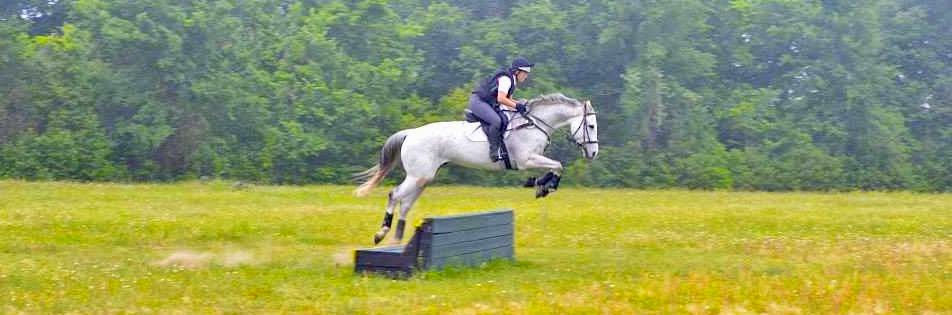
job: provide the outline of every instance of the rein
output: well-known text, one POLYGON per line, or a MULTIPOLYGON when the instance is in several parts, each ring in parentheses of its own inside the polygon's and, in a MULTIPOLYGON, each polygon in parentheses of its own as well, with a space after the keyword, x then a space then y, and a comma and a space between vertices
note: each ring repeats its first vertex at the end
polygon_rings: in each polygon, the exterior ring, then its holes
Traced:
MULTIPOLYGON (((543 133, 546 137, 547 143, 551 142, 550 132, 554 131, 556 128, 537 116, 532 114, 531 109, 521 116, 527 120, 527 122, 509 129, 510 131, 532 127, 537 127, 536 129, 543 133), (539 122, 551 131, 548 132, 539 126, 539 122)), ((593 111, 589 113, 587 104, 583 103, 585 113, 583 115, 582 120, 577 129, 573 132, 571 136, 574 140, 579 131, 582 131, 582 141, 574 141, 580 148, 587 144, 597 144, 599 141, 592 140, 589 132, 587 128, 585 128, 588 124, 588 116, 595 116, 597 113, 593 111)))
POLYGON ((531 111, 521 115, 526 119, 527 122, 514 127, 510 130, 515 130, 522 129, 530 127, 534 127, 545 135, 548 143, 551 141, 550 133, 538 126, 536 122, 542 123, 547 129, 554 131, 555 128, 540 118, 536 116, 531 114, 531 111))

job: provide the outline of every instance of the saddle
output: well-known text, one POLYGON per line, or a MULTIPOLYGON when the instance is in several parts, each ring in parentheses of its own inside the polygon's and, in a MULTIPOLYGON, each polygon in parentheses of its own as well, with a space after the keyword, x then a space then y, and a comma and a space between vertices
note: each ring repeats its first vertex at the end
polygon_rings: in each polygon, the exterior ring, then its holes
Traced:
MULTIPOLYGON (((465 121, 472 124, 471 129, 467 129, 466 136, 467 139, 473 142, 488 142, 488 138, 482 129, 482 121, 477 118, 469 109, 465 109, 464 112, 465 121)), ((508 111, 504 111, 509 119, 509 125, 511 126, 515 112, 508 111)), ((504 140, 508 138, 511 132, 509 126, 507 126, 507 130, 504 132, 503 137, 504 140)))

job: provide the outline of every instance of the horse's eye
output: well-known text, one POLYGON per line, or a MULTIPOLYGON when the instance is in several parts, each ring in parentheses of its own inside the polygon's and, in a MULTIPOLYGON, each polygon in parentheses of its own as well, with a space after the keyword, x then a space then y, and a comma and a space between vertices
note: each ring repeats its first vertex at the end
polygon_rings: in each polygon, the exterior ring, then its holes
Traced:
POLYGON ((595 125, 593 124, 591 124, 587 126, 591 129, 595 129, 595 125))

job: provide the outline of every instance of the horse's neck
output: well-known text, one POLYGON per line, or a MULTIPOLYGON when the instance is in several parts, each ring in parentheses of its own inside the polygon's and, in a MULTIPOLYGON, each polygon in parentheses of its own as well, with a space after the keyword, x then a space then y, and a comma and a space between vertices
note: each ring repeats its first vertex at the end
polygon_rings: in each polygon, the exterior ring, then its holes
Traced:
POLYGON ((548 105, 546 106, 540 106, 532 111, 532 115, 541 119, 552 126, 554 129, 558 129, 568 124, 570 119, 574 116, 574 111, 569 105, 548 105))

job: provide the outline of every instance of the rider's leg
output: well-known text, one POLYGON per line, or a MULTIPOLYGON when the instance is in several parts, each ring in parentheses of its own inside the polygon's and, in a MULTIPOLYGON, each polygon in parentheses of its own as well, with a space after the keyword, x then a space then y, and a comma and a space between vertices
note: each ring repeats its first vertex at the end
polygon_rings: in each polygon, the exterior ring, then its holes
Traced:
POLYGON ((483 129, 490 143, 490 157, 493 162, 498 161, 498 153, 501 142, 501 136, 502 120, 496 110, 493 109, 491 105, 487 103, 474 94, 470 96, 469 108, 482 122, 483 129))
POLYGON ((500 118, 500 129, 498 135, 497 141, 501 148, 500 153, 500 158, 508 158, 508 149, 505 144, 504 137, 505 132, 508 127, 508 123, 509 119, 505 112, 499 110, 497 112, 500 118))

